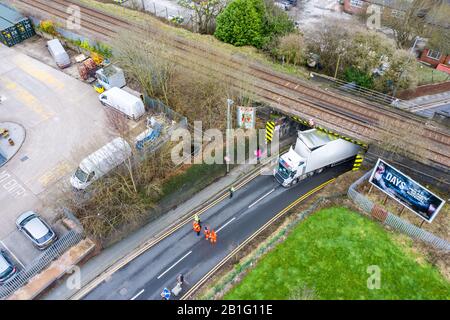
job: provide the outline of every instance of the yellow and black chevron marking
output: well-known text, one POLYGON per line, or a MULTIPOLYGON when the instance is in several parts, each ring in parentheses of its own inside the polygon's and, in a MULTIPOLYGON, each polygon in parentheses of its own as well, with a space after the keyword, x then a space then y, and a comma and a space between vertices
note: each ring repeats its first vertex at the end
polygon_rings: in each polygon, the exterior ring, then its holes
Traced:
POLYGON ((273 121, 268 121, 266 124, 266 142, 271 142, 272 140, 275 127, 275 122, 273 121))
POLYGON ((363 161, 363 156, 360 152, 356 157, 352 170, 352 171, 356 171, 359 170, 361 165, 363 161))
MULTIPOLYGON (((326 133, 345 140, 351 142, 360 146, 364 149, 366 150, 368 149, 368 145, 362 142, 352 139, 330 130, 322 127, 320 126, 316 126, 315 128, 326 133)), ((309 127, 309 125, 308 121, 306 121, 296 116, 292 116, 291 119, 295 121, 305 125, 309 127)))

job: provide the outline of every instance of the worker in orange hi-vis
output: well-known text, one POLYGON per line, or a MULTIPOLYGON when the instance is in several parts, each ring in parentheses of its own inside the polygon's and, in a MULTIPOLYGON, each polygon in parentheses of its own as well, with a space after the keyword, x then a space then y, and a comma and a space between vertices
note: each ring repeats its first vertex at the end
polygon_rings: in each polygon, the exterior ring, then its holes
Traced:
POLYGON ((197 234, 197 236, 200 236, 201 228, 200 224, 198 222, 194 221, 193 224, 193 229, 197 234))
POLYGON ((215 231, 213 230, 215 229, 212 229, 210 235, 210 242, 213 244, 215 244, 217 240, 217 236, 215 231))
POLYGON ((208 228, 207 227, 206 225, 204 229, 205 239, 208 240, 209 240, 210 234, 210 232, 208 228))

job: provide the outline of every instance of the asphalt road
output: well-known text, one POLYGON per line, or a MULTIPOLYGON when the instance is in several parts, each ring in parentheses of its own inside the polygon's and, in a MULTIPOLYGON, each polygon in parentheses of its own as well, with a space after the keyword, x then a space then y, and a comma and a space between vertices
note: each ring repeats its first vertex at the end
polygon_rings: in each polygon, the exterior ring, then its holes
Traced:
POLYGON ((204 212, 201 216, 202 225, 217 230, 217 243, 214 245, 204 239, 203 233, 199 238, 195 233, 190 222, 117 271, 83 298, 89 300, 121 300, 125 299, 142 300, 161 299, 160 294, 165 286, 170 290, 175 287, 177 275, 183 273, 185 281, 180 297, 188 290, 235 248, 279 212, 304 194, 325 182, 349 170, 351 166, 347 163, 326 170, 322 173, 305 180, 293 188, 285 189, 278 184, 272 176, 259 176, 234 193, 233 199, 227 198, 213 207, 204 212))

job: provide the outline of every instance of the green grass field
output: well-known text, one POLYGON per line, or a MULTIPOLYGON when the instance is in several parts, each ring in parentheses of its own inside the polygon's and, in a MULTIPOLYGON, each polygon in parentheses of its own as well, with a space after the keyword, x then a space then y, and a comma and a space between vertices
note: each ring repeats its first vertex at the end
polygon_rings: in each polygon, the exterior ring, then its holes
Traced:
POLYGON ((450 283, 441 275, 437 269, 426 262, 420 255, 409 248, 410 244, 402 244, 394 239, 394 235, 386 231, 379 224, 345 208, 336 207, 319 211, 294 228, 292 232, 286 240, 261 259, 257 266, 245 276, 243 280, 225 295, 224 299, 428 299, 450 299, 450 283), (366 286, 370 275, 367 271, 368 266, 378 265, 381 272, 380 289, 370 289, 366 286))

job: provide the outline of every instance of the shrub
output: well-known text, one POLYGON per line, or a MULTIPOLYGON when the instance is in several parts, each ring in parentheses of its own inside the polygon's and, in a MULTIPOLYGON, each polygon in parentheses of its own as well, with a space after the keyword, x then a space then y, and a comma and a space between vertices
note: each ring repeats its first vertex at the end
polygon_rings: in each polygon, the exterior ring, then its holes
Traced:
POLYGON ((220 40, 237 46, 250 45, 260 48, 276 37, 284 35, 291 32, 295 29, 294 24, 284 11, 274 5, 272 1, 268 0, 233 0, 222 12, 217 18, 217 26, 215 36, 220 40))
POLYGON ((49 20, 44 20, 40 22, 40 29, 44 32, 53 35, 57 36, 57 32, 54 25, 53 21, 49 20))
POLYGON ((372 89, 374 85, 374 81, 372 76, 354 67, 350 67, 345 70, 344 75, 344 79, 348 82, 353 82, 360 86, 365 88, 372 89))
POLYGON ((273 55, 279 60, 295 65, 299 65, 303 63, 305 57, 303 37, 299 34, 292 33, 281 37, 278 40, 275 49, 272 50, 273 55))

